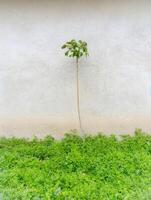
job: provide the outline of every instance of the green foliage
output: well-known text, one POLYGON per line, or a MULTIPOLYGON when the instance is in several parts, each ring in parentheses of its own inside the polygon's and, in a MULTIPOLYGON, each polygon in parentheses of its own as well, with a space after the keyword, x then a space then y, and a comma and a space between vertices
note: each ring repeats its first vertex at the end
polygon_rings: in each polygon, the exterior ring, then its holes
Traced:
POLYGON ((79 40, 80 41, 77 41, 73 39, 73 40, 66 42, 62 47, 62 49, 67 49, 66 53, 65 51, 65 56, 71 57, 75 57, 79 59, 80 57, 84 56, 88 56, 88 54, 87 43, 83 41, 79 40))
POLYGON ((146 135, 139 130, 136 130, 134 137, 126 136, 122 137, 122 140, 118 141, 115 136, 105 137, 107 136, 100 135, 93 137, 88 136, 82 138, 76 135, 67 134, 63 140, 57 141, 49 136, 42 140, 35 138, 33 140, 19 139, 13 138, 9 139, 1 138, 0 141, 0 199, 5 200, 89 200, 151 200, 151 136, 146 135))

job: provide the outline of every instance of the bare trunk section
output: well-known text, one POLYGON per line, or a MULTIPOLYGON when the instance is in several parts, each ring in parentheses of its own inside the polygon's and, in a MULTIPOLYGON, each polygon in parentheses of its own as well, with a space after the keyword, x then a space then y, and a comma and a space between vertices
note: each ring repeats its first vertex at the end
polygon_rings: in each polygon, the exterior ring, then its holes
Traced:
POLYGON ((77 83, 77 108, 78 116, 79 124, 80 132, 84 133, 83 132, 81 119, 80 106, 80 101, 79 86, 79 60, 80 59, 76 58, 76 69, 77 75, 76 73, 77 78, 76 76, 77 81, 76 79, 77 83))

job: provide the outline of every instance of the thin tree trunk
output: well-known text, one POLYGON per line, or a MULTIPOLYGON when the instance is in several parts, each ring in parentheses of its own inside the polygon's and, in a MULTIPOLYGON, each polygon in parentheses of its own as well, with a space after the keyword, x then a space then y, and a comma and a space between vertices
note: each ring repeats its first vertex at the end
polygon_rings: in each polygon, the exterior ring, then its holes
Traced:
POLYGON ((77 75, 76 73, 77 78, 76 76, 77 81, 76 79, 77 83, 77 106, 78 118, 79 122, 80 132, 83 132, 81 119, 80 106, 80 101, 79 86, 79 60, 80 59, 76 58, 76 69, 77 75))

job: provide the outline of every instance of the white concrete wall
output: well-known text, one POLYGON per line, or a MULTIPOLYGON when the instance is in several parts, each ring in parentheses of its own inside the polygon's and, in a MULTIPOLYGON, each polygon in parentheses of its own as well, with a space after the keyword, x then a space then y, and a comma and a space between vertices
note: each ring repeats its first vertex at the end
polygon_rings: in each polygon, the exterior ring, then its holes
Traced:
POLYGON ((135 1, 128 1, 78 0, 74 1, 70 0, 29 0, 0 0, 0 135, 8 135, 29 136, 33 134, 40 136, 50 133, 56 135, 70 129, 78 128, 77 118, 76 103, 75 64, 74 60, 65 57, 60 47, 64 42, 72 38, 84 40, 88 42, 90 54, 89 59, 81 59, 80 64, 81 104, 82 120, 83 126, 86 132, 94 132, 98 131, 122 133, 132 132, 136 128, 142 128, 146 131, 151 131, 151 21, 151 4, 149 0, 135 1))

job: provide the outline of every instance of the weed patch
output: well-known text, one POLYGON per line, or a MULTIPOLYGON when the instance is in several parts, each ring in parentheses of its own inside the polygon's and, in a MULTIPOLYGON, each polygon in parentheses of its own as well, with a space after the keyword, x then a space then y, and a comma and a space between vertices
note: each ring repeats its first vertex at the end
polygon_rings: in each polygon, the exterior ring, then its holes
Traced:
POLYGON ((42 140, 34 139, 32 141, 25 139, 21 139, 13 138, 9 139, 3 138, 0 139, 0 199, 9 200, 27 200, 31 199, 36 200, 59 200, 131 200, 151 200, 151 136, 146 135, 139 130, 137 130, 134 137, 124 136, 122 140, 118 141, 115 136, 106 137, 102 135, 100 135, 93 137, 86 137, 82 138, 76 135, 67 135, 62 141, 57 141, 49 136, 42 140))

